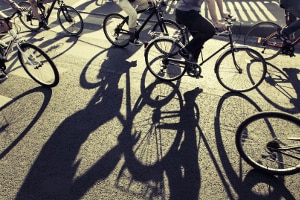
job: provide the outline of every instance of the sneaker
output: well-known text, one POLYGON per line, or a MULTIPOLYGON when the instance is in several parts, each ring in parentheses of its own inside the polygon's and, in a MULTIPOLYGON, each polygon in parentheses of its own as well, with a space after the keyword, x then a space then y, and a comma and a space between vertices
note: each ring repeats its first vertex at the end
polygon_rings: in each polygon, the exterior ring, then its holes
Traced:
POLYGON ((279 37, 284 43, 291 44, 292 42, 287 34, 283 33, 283 29, 282 29, 278 32, 279 36, 279 37))
POLYGON ((0 83, 4 82, 8 77, 6 74, 6 73, 1 70, 0 71, 0 83))
POLYGON ((43 22, 39 22, 39 27, 45 29, 45 30, 49 30, 51 28, 46 24, 48 23, 46 23, 42 21, 43 22))
POLYGON ((192 62, 196 63, 198 61, 191 55, 183 48, 184 49, 180 49, 179 52, 179 54, 186 60, 190 62, 192 62))
POLYGON ((134 38, 136 39, 131 39, 130 38, 129 43, 134 45, 139 46, 143 45, 143 42, 138 39, 134 38))

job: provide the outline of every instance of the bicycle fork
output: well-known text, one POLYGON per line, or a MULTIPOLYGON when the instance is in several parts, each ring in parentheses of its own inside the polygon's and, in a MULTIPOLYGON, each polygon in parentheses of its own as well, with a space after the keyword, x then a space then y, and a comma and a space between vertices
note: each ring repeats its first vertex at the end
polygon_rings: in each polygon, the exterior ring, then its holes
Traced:
POLYGON ((43 65, 42 62, 38 61, 38 60, 34 54, 30 53, 29 54, 22 49, 18 43, 17 46, 19 52, 20 52, 23 58, 25 58, 26 63, 28 63, 32 66, 36 66, 34 68, 36 69, 42 66, 43 65))

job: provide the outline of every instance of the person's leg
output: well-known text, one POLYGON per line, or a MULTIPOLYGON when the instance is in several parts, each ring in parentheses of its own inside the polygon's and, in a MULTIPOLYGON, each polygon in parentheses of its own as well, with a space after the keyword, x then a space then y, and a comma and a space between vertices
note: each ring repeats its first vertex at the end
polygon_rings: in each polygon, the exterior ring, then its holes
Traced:
MULTIPOLYGON (((3 19, 7 17, 4 13, 0 11, 0 34, 1 32, 4 33, 8 32, 9 28, 7 24, 5 23, 3 19)), ((0 38, 2 37, 1 35, 0 38)))
MULTIPOLYGON (((281 33, 286 36, 288 36, 292 33, 300 29, 300 19, 297 20, 288 25, 287 27, 283 28, 282 32, 281 33)), ((298 5, 293 6, 286 8, 286 11, 291 13, 294 16, 300 18, 300 3, 298 3, 298 5)))
POLYGON ((176 11, 176 21, 180 24, 181 24, 185 25, 192 35, 193 39, 185 46, 184 50, 189 53, 194 57, 194 59, 198 60, 198 58, 204 43, 211 38, 212 38, 215 33, 215 29, 211 22, 206 19, 199 14, 199 12, 195 11, 191 11, 185 12, 177 10, 176 11))
POLYGON ((31 5, 32 12, 35 17, 36 17, 39 22, 39 26, 42 27, 47 30, 48 29, 49 29, 48 25, 44 22, 43 22, 38 10, 37 3, 38 0, 29 0, 29 2, 31 5))
POLYGON ((136 11, 144 10, 148 8, 149 7, 148 0, 135 0, 133 4, 136 6, 137 6, 136 9, 136 11))
MULTIPOLYGON (((0 36, 0 83, 6 80, 7 79, 7 75, 6 74, 1 68, 6 66, 5 65, 4 60, 5 58, 3 54, 4 49, 2 49, 6 47, 6 44, 5 43, 1 41, 1 37, 3 36, 0 36)), ((9 29, 9 28, 5 22, 2 20, 6 17, 7 17, 5 14, 0 11, 0 33, 3 32, 1 33, 6 33, 9 29)))
POLYGON ((122 10, 124 10, 129 17, 128 23, 129 31, 130 32, 131 32, 130 38, 130 42, 133 43, 137 43, 135 44, 139 45, 143 44, 136 40, 135 36, 135 32, 137 19, 137 13, 133 6, 132 5, 128 0, 120 0, 118 4, 122 10))
POLYGON ((297 32, 295 31, 300 30, 300 19, 298 20, 297 20, 293 22, 288 26, 284 28, 283 27, 282 33, 288 36, 289 35, 292 33, 297 32))

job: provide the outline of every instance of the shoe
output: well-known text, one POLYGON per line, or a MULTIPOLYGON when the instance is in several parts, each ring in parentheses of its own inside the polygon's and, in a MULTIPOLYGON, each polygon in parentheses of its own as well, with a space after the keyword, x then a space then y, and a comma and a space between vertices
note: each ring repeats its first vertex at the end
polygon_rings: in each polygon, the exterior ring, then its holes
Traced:
POLYGON ((4 82, 8 77, 6 74, 6 73, 1 70, 0 71, 0 83, 4 82))
POLYGON ((187 52, 184 48, 183 48, 179 50, 179 54, 186 60, 190 62, 192 62, 196 63, 197 61, 194 57, 187 52))
POLYGON ((42 21, 43 22, 39 22, 39 28, 42 28, 46 30, 49 30, 51 28, 46 24, 48 23, 46 23, 42 21))
POLYGON ((287 34, 283 33, 283 29, 282 29, 278 32, 279 36, 279 37, 284 43, 291 44, 292 42, 287 34))
POLYGON ((130 38, 129 43, 134 45, 139 46, 143 45, 143 42, 138 39, 134 38, 136 39, 131 39, 130 38))

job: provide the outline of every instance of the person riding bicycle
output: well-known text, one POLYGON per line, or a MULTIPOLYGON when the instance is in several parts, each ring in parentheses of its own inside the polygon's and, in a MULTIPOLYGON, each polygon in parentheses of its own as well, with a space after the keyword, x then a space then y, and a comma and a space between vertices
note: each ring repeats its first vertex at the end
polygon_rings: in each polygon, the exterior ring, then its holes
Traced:
MULTIPOLYGON (((7 17, 0 9, 0 33, 7 32, 9 28, 5 22, 4 24, 2 20, 7 17)), ((8 3, 9 3, 12 8, 18 10, 23 11, 27 10, 26 9, 17 5, 14 1, 10 0, 3 0, 8 3)), ((0 37, 1 39, 1 35, 0 37)))
MULTIPOLYGON (((38 7, 38 3, 44 3, 42 4, 47 3, 44 1, 46 0, 29 0, 29 2, 31 5, 32 12, 34 16, 39 22, 39 28, 44 28, 46 30, 50 29, 50 28, 47 23, 48 22, 43 21, 43 18, 42 20, 40 13, 39 15, 38 7)), ((47 0, 46 1, 48 2, 47 0)))
MULTIPOLYGON (((1 11, 0 12, 0 33, 7 33, 9 29, 8 25, 5 23, 3 19, 8 17, 1 11)), ((1 63, 2 62, 4 62, 3 51, 7 46, 4 42, 1 41, 1 37, 4 37, 0 35, 0 61, 0 65, 4 63, 1 63)), ((9 3, 12 8, 17 10, 24 11, 27 9, 22 7, 21 7, 17 5, 14 1, 10 0, 3 0, 8 3, 9 3)), ((7 76, 1 68, 0 69, 0 83, 4 81, 8 78, 7 76)))
POLYGON ((280 0, 280 7, 284 9, 288 12, 292 14, 294 16, 299 18, 282 29, 280 32, 281 37, 284 42, 291 43, 289 35, 292 33, 297 32, 295 31, 300 30, 300 0, 280 0))
POLYGON ((215 1, 217 1, 220 13, 222 17, 226 18, 230 18, 231 16, 223 12, 223 7, 219 5, 223 4, 223 0, 178 0, 177 6, 175 12, 176 22, 183 25, 187 27, 193 38, 186 46, 179 51, 180 55, 186 59, 192 62, 197 62, 202 48, 205 42, 211 38, 216 33, 216 29, 220 31, 226 30, 226 26, 222 23, 219 23, 216 12, 216 5, 215 1), (201 5, 206 1, 210 15, 212 19, 212 23, 207 19, 200 14, 201 5))
POLYGON ((147 9, 149 7, 149 3, 150 3, 155 6, 156 2, 155 0, 119 0, 117 4, 118 4, 121 9, 124 10, 129 17, 128 24, 130 34, 130 38, 129 42, 132 44, 137 45, 142 45, 143 43, 135 37, 136 26, 137 22, 137 12, 143 10, 147 9))

